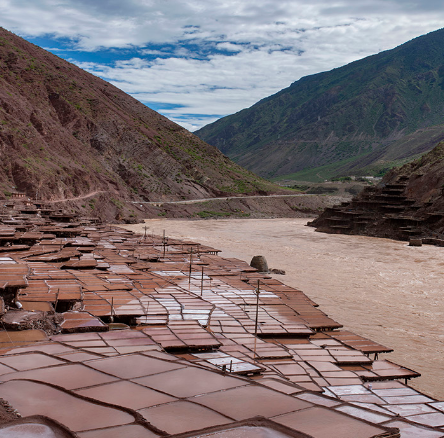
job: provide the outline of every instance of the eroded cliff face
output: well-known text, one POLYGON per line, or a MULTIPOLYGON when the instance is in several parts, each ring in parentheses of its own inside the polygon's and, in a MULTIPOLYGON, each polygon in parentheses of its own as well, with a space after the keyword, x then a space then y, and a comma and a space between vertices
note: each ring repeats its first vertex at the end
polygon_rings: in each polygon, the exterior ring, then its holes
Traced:
POLYGON ((444 246, 444 142, 441 142, 431 151, 420 159, 393 170, 388 174, 377 187, 367 188, 350 202, 328 208, 314 221, 309 224, 316 227, 318 231, 330 233, 357 234, 391 238, 403 240, 417 240, 427 243, 444 246))
POLYGON ((110 207, 105 219, 117 218, 131 211, 125 207, 127 201, 147 201, 183 199, 229 194, 265 192, 272 189, 271 185, 234 164, 216 149, 108 83, 0 28, 0 196, 15 191, 25 192, 29 196, 51 201, 75 198, 80 201, 73 206, 90 208, 82 202, 90 196, 103 206, 103 213, 110 207))

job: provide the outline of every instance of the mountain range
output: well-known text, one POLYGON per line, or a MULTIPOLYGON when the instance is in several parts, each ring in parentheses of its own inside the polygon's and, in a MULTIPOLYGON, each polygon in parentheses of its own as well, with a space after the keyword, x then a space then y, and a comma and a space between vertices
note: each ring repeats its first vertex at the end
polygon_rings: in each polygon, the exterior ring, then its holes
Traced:
POLYGON ((214 147, 207 144, 196 136, 152 110, 112 85, 5 30, 0 27, 0 198, 19 192, 50 202, 69 201, 84 214, 97 215, 105 219, 120 219, 146 215, 140 208, 140 202, 205 198, 243 194, 264 194, 275 189, 272 185, 235 164, 214 147))
POLYGON ((381 174, 394 165, 409 161, 431 149, 444 138, 444 30, 442 29, 410 41, 396 48, 357 61, 333 70, 301 78, 289 87, 260 101, 251 107, 221 119, 196 131, 197 136, 218 148, 239 164, 266 178, 290 177, 314 181, 336 176, 352 175, 381 174))

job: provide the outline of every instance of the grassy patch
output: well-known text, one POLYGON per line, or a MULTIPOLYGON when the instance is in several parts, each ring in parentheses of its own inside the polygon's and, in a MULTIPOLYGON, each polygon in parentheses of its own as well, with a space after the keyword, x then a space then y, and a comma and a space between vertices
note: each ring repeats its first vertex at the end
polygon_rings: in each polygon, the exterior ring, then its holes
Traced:
POLYGON ((118 209, 122 209, 124 205, 122 202, 113 198, 110 199, 111 201, 118 209))
POLYGON ((195 213, 195 216, 199 216, 201 218, 218 218, 234 216, 237 217, 249 217, 251 213, 245 213, 242 211, 238 209, 237 209, 232 212, 221 212, 209 210, 203 210, 199 212, 195 213))
POLYGON ((208 218, 223 217, 227 217, 231 215, 231 213, 229 212, 219 212, 207 210, 203 210, 195 214, 201 218, 208 218))

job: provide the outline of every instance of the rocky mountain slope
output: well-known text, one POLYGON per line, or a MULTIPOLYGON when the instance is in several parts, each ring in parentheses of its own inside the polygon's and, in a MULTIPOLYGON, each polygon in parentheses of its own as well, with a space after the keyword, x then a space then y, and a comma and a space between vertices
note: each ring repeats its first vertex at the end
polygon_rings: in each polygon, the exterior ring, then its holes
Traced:
POLYGON ((132 206, 131 201, 143 201, 172 200, 230 195, 242 193, 256 194, 272 191, 275 187, 233 163, 215 148, 169 120, 148 108, 119 89, 5 30, 0 28, 0 198, 17 191, 52 202, 69 199, 72 207, 81 209, 82 214, 98 215, 106 219, 122 219, 143 214, 132 206))
POLYGON ((309 224, 319 231, 331 233, 358 234, 406 240, 412 240, 418 243, 422 242, 444 246, 444 142, 440 142, 434 149, 417 160, 398 169, 394 169, 386 175, 378 187, 369 187, 362 192, 349 203, 345 203, 327 209, 314 221, 309 224))
POLYGON ((325 176, 375 173, 430 150, 438 142, 444 139, 444 115, 442 110, 444 101, 444 30, 439 30, 410 41, 394 49, 377 54, 330 71, 302 78, 284 90, 259 102, 250 108, 219 120, 195 132, 199 137, 218 148, 241 165, 265 177, 274 177, 296 173, 304 169, 324 167, 321 171, 321 179, 325 176))

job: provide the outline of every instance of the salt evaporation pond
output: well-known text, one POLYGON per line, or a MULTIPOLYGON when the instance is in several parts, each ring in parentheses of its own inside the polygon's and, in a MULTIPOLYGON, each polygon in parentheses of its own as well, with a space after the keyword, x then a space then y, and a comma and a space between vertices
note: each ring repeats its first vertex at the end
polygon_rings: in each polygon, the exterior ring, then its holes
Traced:
MULTIPOLYGON (((443 348, 444 332, 442 328, 444 283, 444 248, 431 246, 409 247, 406 242, 360 236, 330 235, 316 232, 313 228, 305 226, 307 219, 275 219, 183 220, 154 219, 145 221, 149 232, 160 235, 165 231, 167 236, 193 240, 222 250, 222 257, 235 257, 249 262, 254 255, 265 255, 270 268, 285 269, 286 276, 275 276, 286 284, 300 289, 320 305, 321 309, 348 329, 394 349, 394 353, 381 356, 421 373, 422 377, 413 380, 410 385, 439 399, 444 399, 444 387, 436 383, 444 381, 444 359, 443 348)), ((124 227, 144 233, 143 224, 124 227)))

